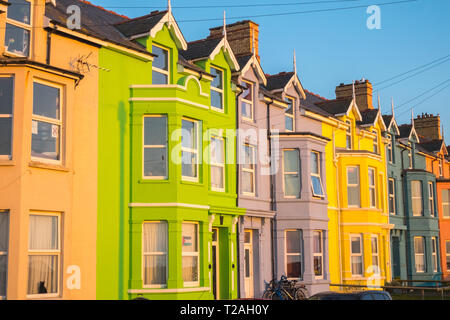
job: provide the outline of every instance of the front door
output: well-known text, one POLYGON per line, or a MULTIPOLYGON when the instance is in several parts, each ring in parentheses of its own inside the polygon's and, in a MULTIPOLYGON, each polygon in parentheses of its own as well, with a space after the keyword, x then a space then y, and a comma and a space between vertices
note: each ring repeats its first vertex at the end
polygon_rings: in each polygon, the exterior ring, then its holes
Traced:
POLYGON ((244 230, 244 282, 246 298, 254 298, 254 282, 253 259, 253 234, 252 230, 244 230))
POLYGON ((214 298, 216 300, 220 299, 219 288, 219 231, 217 228, 213 228, 212 231, 212 282, 214 298))
POLYGON ((399 237, 392 237, 392 243, 393 263, 393 278, 400 278, 401 274, 400 269, 400 242, 399 237))

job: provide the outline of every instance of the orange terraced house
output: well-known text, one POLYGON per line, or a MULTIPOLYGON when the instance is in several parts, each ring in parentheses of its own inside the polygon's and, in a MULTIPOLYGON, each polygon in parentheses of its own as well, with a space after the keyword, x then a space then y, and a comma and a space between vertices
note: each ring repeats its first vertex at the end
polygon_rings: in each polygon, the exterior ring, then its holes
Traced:
POLYGON ((442 268, 442 280, 450 280, 450 161, 448 149, 445 144, 443 132, 441 128, 440 116, 426 113, 414 119, 415 128, 421 139, 420 148, 424 151, 426 158, 427 171, 434 173, 436 177, 436 196, 439 219, 439 223, 440 235, 438 240, 439 246, 436 251, 438 255, 435 259, 440 259, 442 268))
POLYGON ((94 67, 98 61, 98 46, 70 37, 70 31, 54 24, 45 15, 46 10, 56 10, 51 0, 10 0, 0 2, 0 299, 33 299, 37 298, 68 299, 95 299, 96 266, 97 190, 97 149, 98 69, 94 67))

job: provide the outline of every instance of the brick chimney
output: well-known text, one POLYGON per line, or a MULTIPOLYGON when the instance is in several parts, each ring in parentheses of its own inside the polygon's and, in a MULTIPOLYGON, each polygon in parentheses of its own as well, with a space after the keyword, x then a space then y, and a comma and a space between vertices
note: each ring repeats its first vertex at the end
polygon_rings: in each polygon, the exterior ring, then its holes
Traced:
MULTIPOLYGON (((249 54, 253 54, 253 47, 257 58, 260 62, 259 51, 259 25, 249 20, 246 20, 226 25, 227 34, 227 38, 230 45, 233 51, 236 56, 240 55, 249 54)), ((210 29, 210 33, 209 38, 214 38, 222 36, 223 30, 223 26, 219 26, 210 29)))
MULTIPOLYGON (((358 106, 360 111, 364 111, 368 109, 373 109, 372 96, 372 84, 367 80, 363 79, 355 82, 355 86, 356 102, 358 106)), ((353 92, 352 84, 346 84, 342 83, 338 86, 337 86, 335 91, 337 99, 344 98, 352 98, 353 92)))
POLYGON ((433 114, 423 113, 414 119, 414 124, 417 134, 434 140, 438 140, 442 139, 440 121, 440 116, 439 114, 435 116, 433 114))

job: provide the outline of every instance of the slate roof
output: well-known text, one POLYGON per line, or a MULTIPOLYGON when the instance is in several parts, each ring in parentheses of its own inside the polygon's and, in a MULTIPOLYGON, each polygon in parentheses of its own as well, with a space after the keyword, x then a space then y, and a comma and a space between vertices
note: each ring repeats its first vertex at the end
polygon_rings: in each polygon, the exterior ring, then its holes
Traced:
POLYGON ((393 118, 393 116, 391 115, 382 115, 383 120, 385 124, 386 128, 388 128, 393 118))
POLYGON ((334 115, 341 114, 345 114, 348 110, 350 106, 352 99, 353 98, 347 98, 343 99, 339 99, 329 100, 323 102, 315 103, 316 106, 334 116, 334 115))
POLYGON ((207 39, 196 40, 198 41, 189 42, 187 50, 182 50, 178 52, 187 60, 192 60, 204 58, 208 58, 223 38, 205 38, 207 39))
POLYGON ((128 40, 126 36, 119 31, 114 25, 129 20, 126 16, 119 15, 115 13, 94 5, 87 1, 75 0, 58 0, 56 3, 56 8, 52 3, 47 3, 45 9, 45 15, 56 23, 67 28, 66 22, 69 16, 66 12, 68 7, 71 5, 76 5, 80 7, 81 11, 81 29, 76 31, 102 40, 108 41, 149 55, 153 55, 148 52, 144 46, 135 41, 128 40))
POLYGON ((274 75, 270 75, 266 74, 267 82, 266 88, 270 91, 279 89, 283 89, 288 83, 294 75, 294 72, 282 72, 274 75))
POLYGON ((300 103, 301 108, 303 108, 312 112, 328 117, 333 115, 329 113, 323 109, 315 105, 318 103, 329 101, 328 100, 313 93, 305 89, 304 90, 306 97, 306 99, 301 100, 300 103))
POLYGON ((443 142, 442 138, 438 140, 432 140, 421 142, 419 145, 429 152, 439 152, 441 149, 443 142))
POLYGON ((368 110, 360 111, 360 112, 362 119, 362 120, 357 122, 358 125, 371 125, 375 122, 379 109, 366 109, 368 110))
POLYGON ((179 55, 178 63, 181 65, 199 73, 200 73, 213 77, 215 77, 200 67, 188 61, 181 55, 179 55))
POLYGON ((412 128, 412 125, 410 124, 403 124, 398 127, 400 133, 399 137, 402 138, 408 138, 410 136, 412 128))
POLYGON ((126 21, 120 22, 116 24, 117 29, 119 29, 126 37, 130 37, 136 35, 142 34, 147 32, 157 25, 164 16, 168 11, 154 11, 147 15, 126 21))
POLYGON ((253 57, 253 54, 248 54, 244 55, 236 56, 236 60, 238 61, 240 69, 244 68, 247 64, 249 60, 253 57))

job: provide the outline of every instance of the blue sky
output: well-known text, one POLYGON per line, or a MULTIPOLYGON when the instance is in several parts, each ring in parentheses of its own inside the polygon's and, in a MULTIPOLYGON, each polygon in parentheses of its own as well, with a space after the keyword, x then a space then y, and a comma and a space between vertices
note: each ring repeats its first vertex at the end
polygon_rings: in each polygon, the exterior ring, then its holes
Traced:
MULTIPOLYGON (((399 0, 345 0, 337 2, 318 0, 253 0, 247 1, 229 0, 225 1, 211 0, 206 1, 172 0, 173 12, 186 39, 191 41, 206 37, 209 33, 209 28, 222 24, 223 11, 226 10, 227 24, 249 18, 260 25, 259 51, 263 68, 266 73, 274 73, 293 70, 293 51, 295 47, 299 74, 304 88, 330 99, 335 97, 334 88, 342 82, 349 83, 353 80, 364 78, 368 79, 374 84, 433 61, 450 54, 450 0, 423 0, 381 6, 381 30, 369 30, 365 24, 369 16, 366 12, 368 5, 395 2, 399 0), (259 17, 252 16, 271 14, 288 13, 321 9, 352 7, 363 6, 355 9, 259 17), (270 6, 239 7, 239 5, 254 5, 266 3, 270 6), (186 20, 217 19, 213 21, 186 22, 186 20), (203 6, 216 6, 207 9, 203 6), (307 2, 311 4, 297 4, 307 2)), ((421 97, 395 109, 399 123, 409 123, 411 118, 410 108, 419 103, 414 109, 415 114, 426 112, 440 115, 445 128, 446 143, 450 145, 450 85, 450 65, 450 60, 388 88, 383 87, 414 74, 414 72, 374 87, 374 99, 379 91, 383 113, 390 113, 392 96, 397 107, 416 97, 421 97), (433 87, 437 88, 422 96, 420 95, 433 87)), ((132 18, 147 14, 153 10, 164 9, 167 4, 167 0, 91 0, 91 2, 132 18)))

